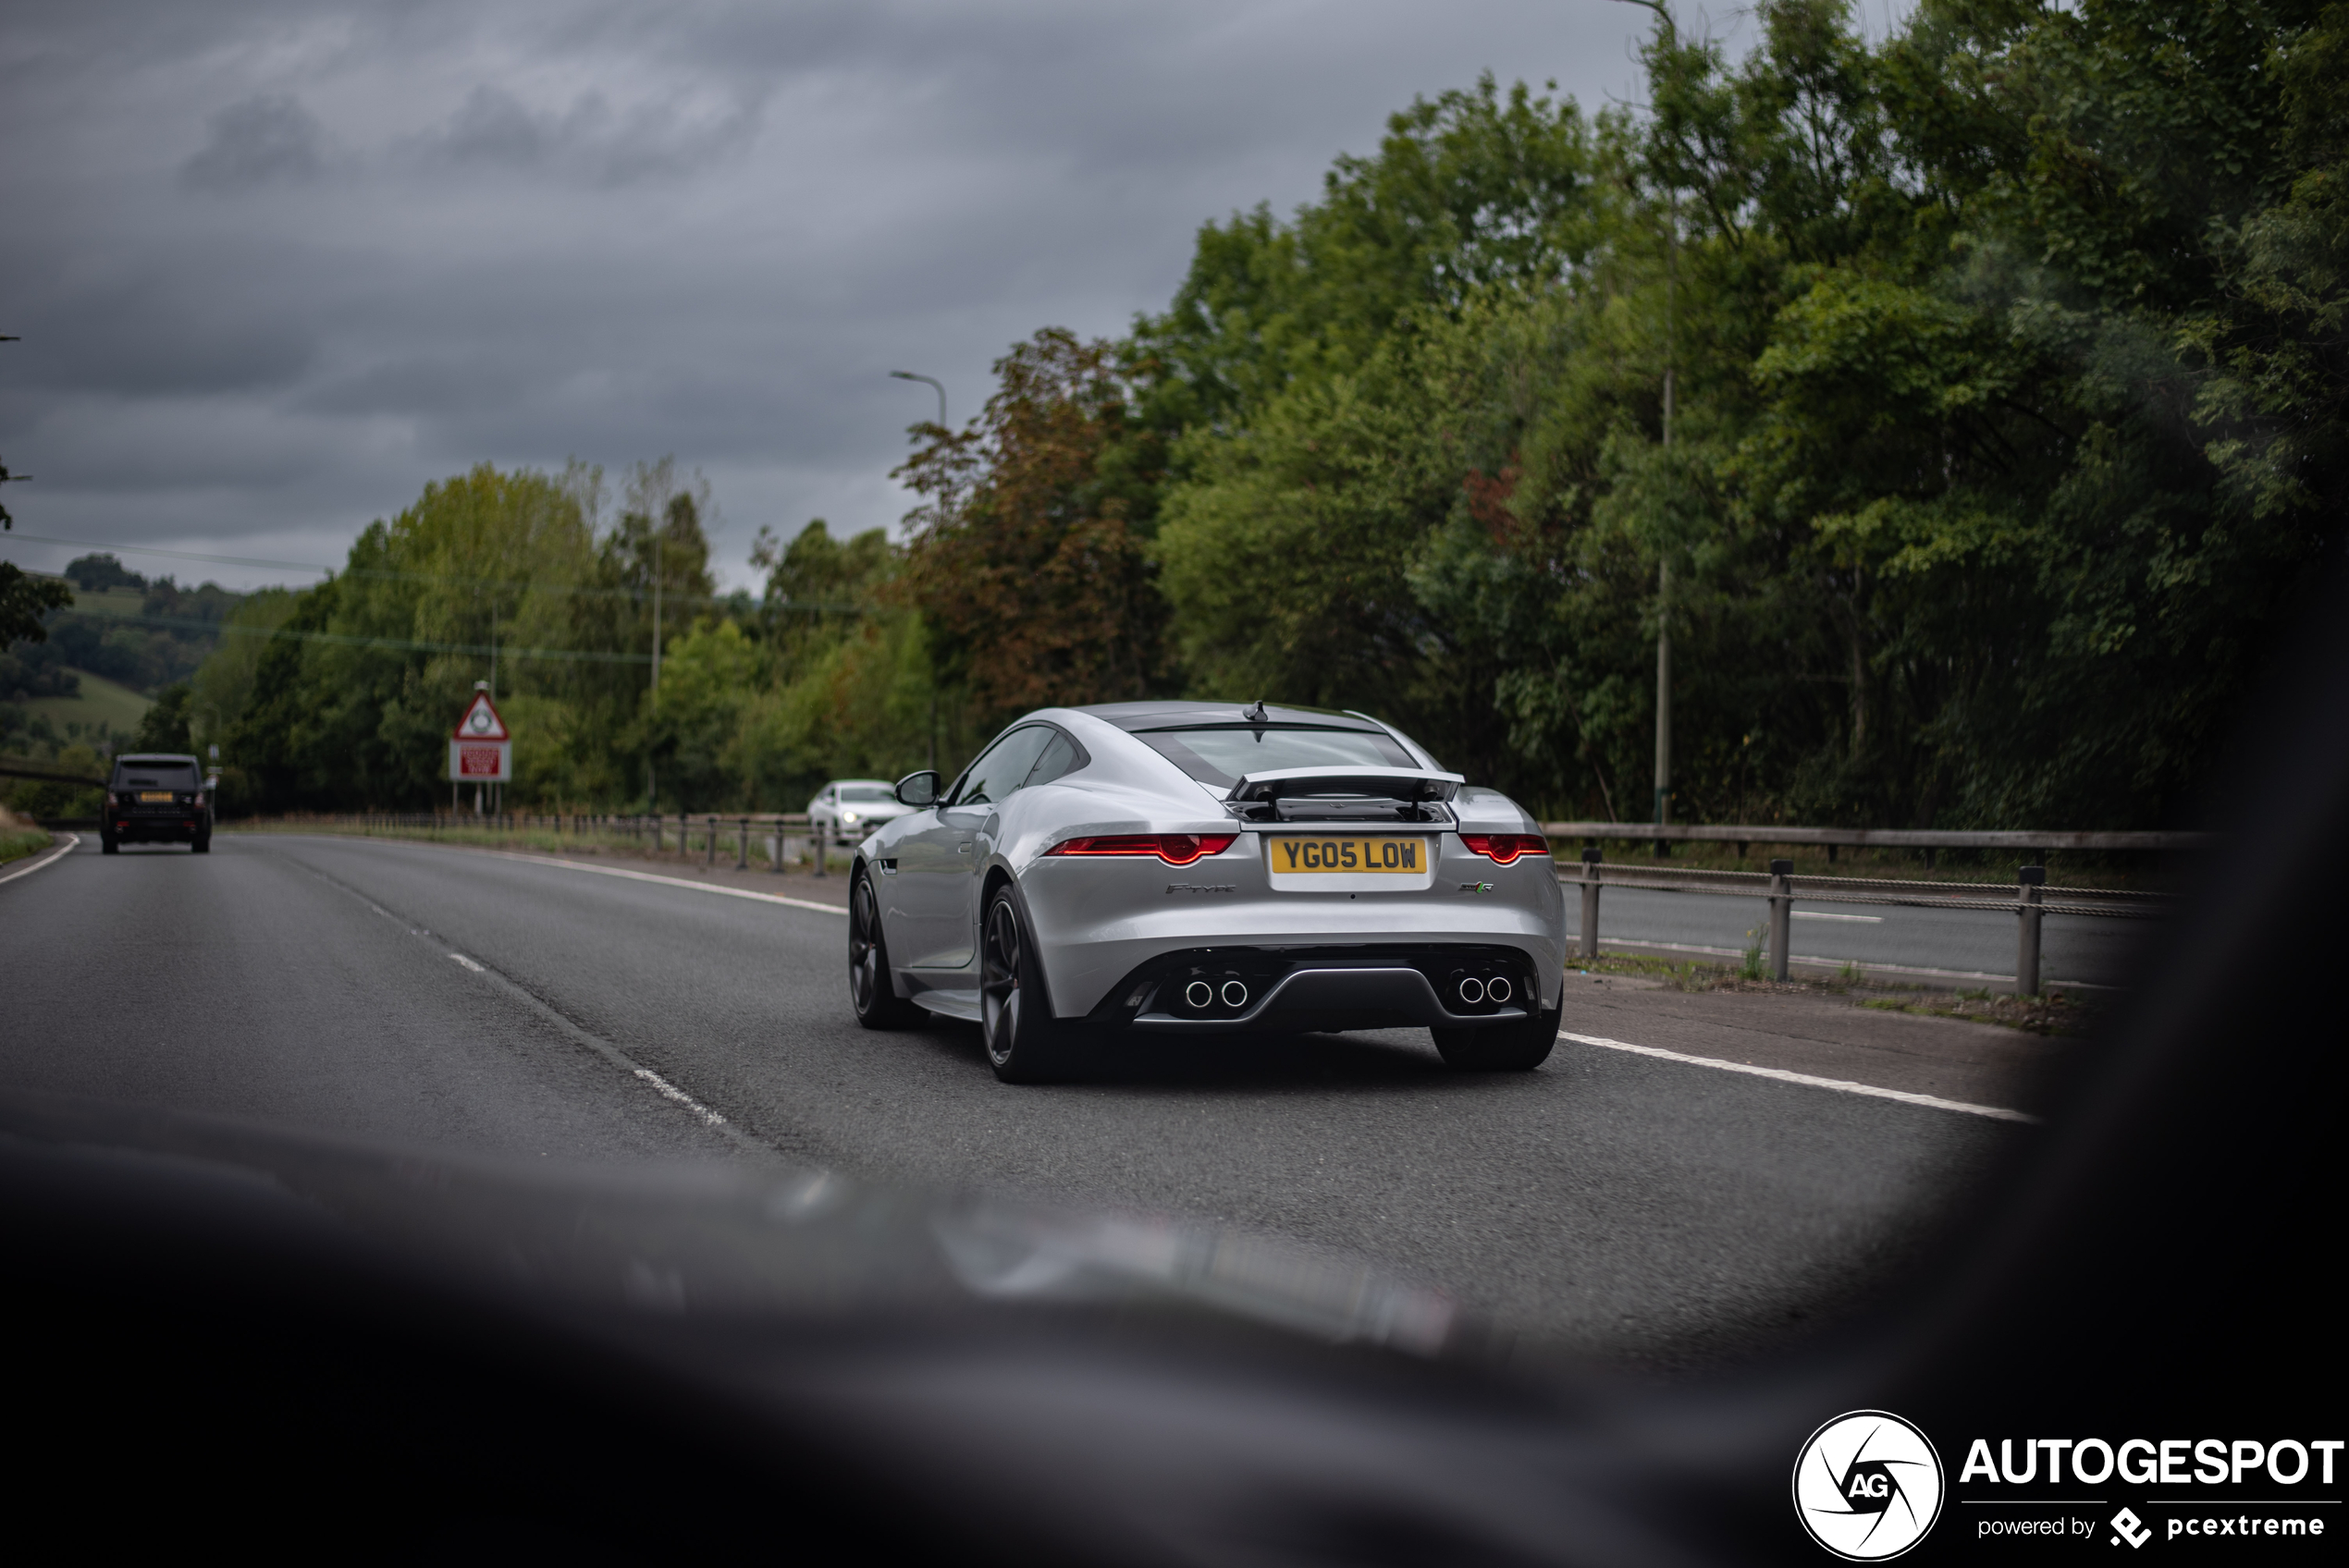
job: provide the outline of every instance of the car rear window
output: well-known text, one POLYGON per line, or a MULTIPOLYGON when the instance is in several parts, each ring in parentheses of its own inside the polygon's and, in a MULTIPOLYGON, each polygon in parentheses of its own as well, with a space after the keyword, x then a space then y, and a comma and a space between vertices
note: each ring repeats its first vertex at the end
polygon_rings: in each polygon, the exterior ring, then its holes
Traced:
POLYGON ((1378 732, 1349 729, 1236 725, 1143 731, 1136 735, 1198 781, 1227 789, 1245 775, 1297 768, 1332 766, 1418 768, 1420 765, 1394 739, 1378 732))
POLYGON ((117 764, 114 786, 118 789, 143 789, 190 791, 199 788, 196 769, 191 765, 180 764, 117 764))

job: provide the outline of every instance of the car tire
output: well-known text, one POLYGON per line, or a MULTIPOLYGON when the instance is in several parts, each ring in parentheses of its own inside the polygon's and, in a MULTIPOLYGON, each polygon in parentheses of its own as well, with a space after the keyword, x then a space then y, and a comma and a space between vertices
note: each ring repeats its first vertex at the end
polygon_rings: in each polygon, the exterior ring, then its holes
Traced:
POLYGON ((1082 1031, 1052 1018, 1034 944, 1010 887, 1000 888, 989 901, 980 932, 980 1001, 982 1041, 990 1065, 1000 1080, 1016 1084, 1055 1082, 1072 1076, 1081 1053, 1082 1031))
POLYGON ((1531 1070, 1546 1060, 1555 1046, 1561 1020, 1562 1006, 1509 1023, 1484 1028, 1433 1028, 1430 1033, 1447 1068, 1463 1072, 1519 1072, 1531 1070))
POLYGON ((100 845, 102 853, 111 855, 118 852, 119 843, 118 839, 109 835, 101 835, 100 845))
POLYGON ((210 849, 210 836, 208 833, 191 839, 191 851, 195 853, 208 853, 210 849))
POLYGON ((856 873, 850 895, 850 986, 852 1005, 858 1022, 866 1028, 879 1030, 902 1028, 921 1021, 926 1011, 896 995, 880 922, 879 908, 869 872, 860 868, 856 873))

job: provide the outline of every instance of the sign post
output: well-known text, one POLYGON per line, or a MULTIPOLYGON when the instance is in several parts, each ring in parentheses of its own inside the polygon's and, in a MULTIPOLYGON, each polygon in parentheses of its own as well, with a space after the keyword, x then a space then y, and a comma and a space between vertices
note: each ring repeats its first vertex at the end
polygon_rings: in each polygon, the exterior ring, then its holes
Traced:
MULTIPOLYGON (((476 682, 475 693, 452 732, 449 743, 449 775, 453 786, 470 781, 477 786, 510 781, 512 739, 490 699, 486 682, 476 682)), ((482 812, 482 794, 476 790, 476 815, 482 812)))

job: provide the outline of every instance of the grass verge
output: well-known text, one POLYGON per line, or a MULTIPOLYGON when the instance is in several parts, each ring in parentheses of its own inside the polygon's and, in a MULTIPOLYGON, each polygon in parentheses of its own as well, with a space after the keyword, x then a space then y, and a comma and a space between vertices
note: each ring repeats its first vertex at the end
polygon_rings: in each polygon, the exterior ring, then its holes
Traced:
POLYGON ((0 829, 0 864, 5 864, 40 852, 49 847, 53 840, 52 836, 47 830, 36 828, 0 829))
POLYGON ((2023 998, 1979 989, 1941 992, 1883 984, 1850 967, 1833 978, 1774 981, 1748 973, 1749 963, 1679 960, 1642 954, 1611 953, 1588 961, 1577 958, 1568 964, 1568 974, 1619 974, 1656 980, 1668 988, 1693 994, 1718 991, 1839 997, 1869 1009, 1996 1024, 2042 1035, 2071 1036, 2087 1034, 2105 1005, 2100 997, 2052 989, 2041 997, 2023 998))

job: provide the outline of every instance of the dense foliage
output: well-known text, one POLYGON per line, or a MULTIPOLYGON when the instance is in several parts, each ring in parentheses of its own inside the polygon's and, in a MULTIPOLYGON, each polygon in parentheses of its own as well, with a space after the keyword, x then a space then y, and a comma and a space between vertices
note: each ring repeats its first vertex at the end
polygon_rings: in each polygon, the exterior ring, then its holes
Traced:
POLYGON ((763 539, 764 600, 711 598, 695 495, 645 469, 609 531, 594 475, 467 474, 364 536, 335 583, 238 607, 253 638, 234 636, 195 681, 194 727, 233 736, 259 802, 416 802, 437 789, 438 737, 496 644, 498 663, 499 701, 523 735, 518 798, 618 803, 654 787, 670 807, 790 806, 824 775, 958 763, 995 722, 1027 705, 1173 692, 1373 709, 1414 730, 1448 762, 1556 814, 1647 816, 1657 631, 1672 632, 1676 816, 1983 827, 2148 827, 2183 812, 2277 626, 2338 541, 2349 460, 2349 122, 2332 100, 2349 72, 2349 7, 2297 0, 2197 7, 2140 0, 1925 0, 1891 37, 1865 42, 1838 0, 1765 0, 1744 58, 1660 18, 1645 53, 1649 106, 1595 114, 1521 85, 1448 92, 1397 114, 1375 153, 1338 160, 1319 200, 1283 218, 1261 207, 1205 227, 1176 298, 1114 344, 1046 328, 998 361, 999 391, 967 429, 916 428, 907 537, 763 539), (659 701, 648 682, 654 575, 668 604, 659 701))

